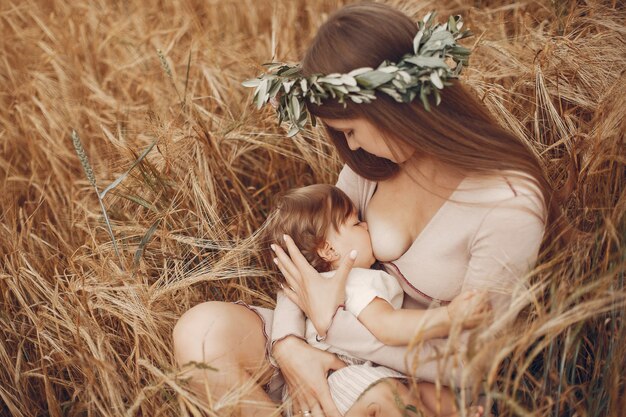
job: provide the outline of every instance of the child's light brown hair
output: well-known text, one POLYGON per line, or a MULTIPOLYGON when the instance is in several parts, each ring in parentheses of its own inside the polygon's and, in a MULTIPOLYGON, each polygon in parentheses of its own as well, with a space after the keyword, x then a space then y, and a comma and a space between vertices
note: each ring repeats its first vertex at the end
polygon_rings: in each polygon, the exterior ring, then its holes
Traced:
POLYGON ((331 270, 331 264, 318 255, 317 250, 323 247, 331 226, 337 231, 341 225, 356 209, 347 195, 336 186, 325 184, 317 184, 304 187, 292 189, 280 197, 265 223, 262 234, 262 242, 267 246, 273 243, 280 245, 287 251, 282 235, 286 234, 291 237, 309 263, 319 272, 325 272, 331 270))

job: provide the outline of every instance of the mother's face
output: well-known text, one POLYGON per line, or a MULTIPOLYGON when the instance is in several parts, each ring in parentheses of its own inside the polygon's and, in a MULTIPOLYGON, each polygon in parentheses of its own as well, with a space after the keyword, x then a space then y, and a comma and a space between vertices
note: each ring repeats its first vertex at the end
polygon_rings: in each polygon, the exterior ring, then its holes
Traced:
POLYGON ((414 153, 415 149, 409 145, 390 138, 385 138, 381 131, 374 125, 364 118, 358 118, 354 119, 322 119, 323 122, 331 129, 344 134, 348 146, 353 152, 360 148, 373 155, 390 160, 396 163, 402 163, 409 159, 414 153))

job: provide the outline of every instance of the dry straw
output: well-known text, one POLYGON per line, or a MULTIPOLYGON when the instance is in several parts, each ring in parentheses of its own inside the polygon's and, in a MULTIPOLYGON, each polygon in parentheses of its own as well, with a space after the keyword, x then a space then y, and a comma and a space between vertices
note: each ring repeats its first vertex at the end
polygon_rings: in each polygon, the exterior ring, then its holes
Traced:
MULTIPOLYGON (((242 300, 266 306, 273 305, 272 276, 248 238, 265 218, 273 195, 294 186, 335 180, 340 162, 318 128, 286 140, 270 109, 259 113, 249 106, 249 93, 239 83, 258 74, 257 61, 297 61, 319 24, 342 3, 328 0, 259 2, 251 0, 97 3, 50 0, 0 3, 0 178, 2 182, 0 244, 0 415, 27 416, 150 416, 231 415, 245 386, 221 402, 203 403, 190 390, 184 371, 202 364, 173 365, 171 331, 178 316, 203 300, 242 300), (86 177, 71 141, 72 127, 79 134, 93 174, 86 177), (99 184, 116 184, 105 195, 93 193, 96 177, 99 184), (106 196, 106 212, 98 203, 106 196)), ((477 338, 471 360, 487 359, 486 376, 467 397, 483 391, 502 416, 617 416, 625 409, 626 329, 624 322, 626 243, 626 160, 624 102, 626 80, 625 15, 619 2, 609 0, 565 1, 395 1, 390 2, 417 18, 433 8, 441 15, 462 14, 477 36, 465 45, 473 48, 472 63, 463 77, 496 116, 539 155, 555 186, 567 184, 567 166, 573 166, 565 207, 572 223, 582 232, 576 241, 544 256, 530 278, 531 290, 521 294, 515 303, 522 311, 516 324, 496 339, 477 338)))

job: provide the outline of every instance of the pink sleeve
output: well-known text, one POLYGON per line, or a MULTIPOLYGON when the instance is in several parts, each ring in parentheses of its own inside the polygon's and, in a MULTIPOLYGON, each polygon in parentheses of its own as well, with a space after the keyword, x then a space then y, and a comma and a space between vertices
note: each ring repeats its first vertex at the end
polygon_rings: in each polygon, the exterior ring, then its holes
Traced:
POLYGON ((534 267, 545 229, 545 210, 541 199, 535 195, 519 194, 495 207, 485 216, 470 245, 470 260, 461 291, 476 289, 489 291, 496 317, 513 319, 518 314, 511 302, 511 298, 514 293, 522 291, 526 288, 525 276, 534 267))
POLYGON ((304 339, 305 335, 305 316, 298 306, 294 303, 282 291, 277 292, 277 302, 273 317, 271 340, 272 344, 279 340, 291 335, 304 339))

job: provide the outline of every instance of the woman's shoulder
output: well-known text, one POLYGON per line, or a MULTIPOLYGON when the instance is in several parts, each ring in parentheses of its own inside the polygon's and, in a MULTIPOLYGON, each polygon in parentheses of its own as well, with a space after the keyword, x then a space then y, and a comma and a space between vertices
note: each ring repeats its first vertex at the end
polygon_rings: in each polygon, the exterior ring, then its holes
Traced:
POLYGON ((360 176, 345 163, 340 173, 336 185, 339 188, 348 195, 348 196, 358 208, 360 212, 363 212, 375 190, 377 183, 360 176))
POLYGON ((472 176, 463 181, 459 194, 462 200, 466 202, 484 204, 487 208, 508 207, 513 207, 517 206, 530 208, 535 211, 543 213, 545 209, 543 194, 536 179, 529 174, 521 171, 507 170, 499 173, 487 176, 472 176))
POLYGON ((362 186, 368 183, 372 183, 375 184, 375 182, 367 179, 357 174, 348 164, 344 164, 339 174, 337 182, 337 186, 341 188, 340 185, 346 185, 351 186, 360 185, 362 186))

